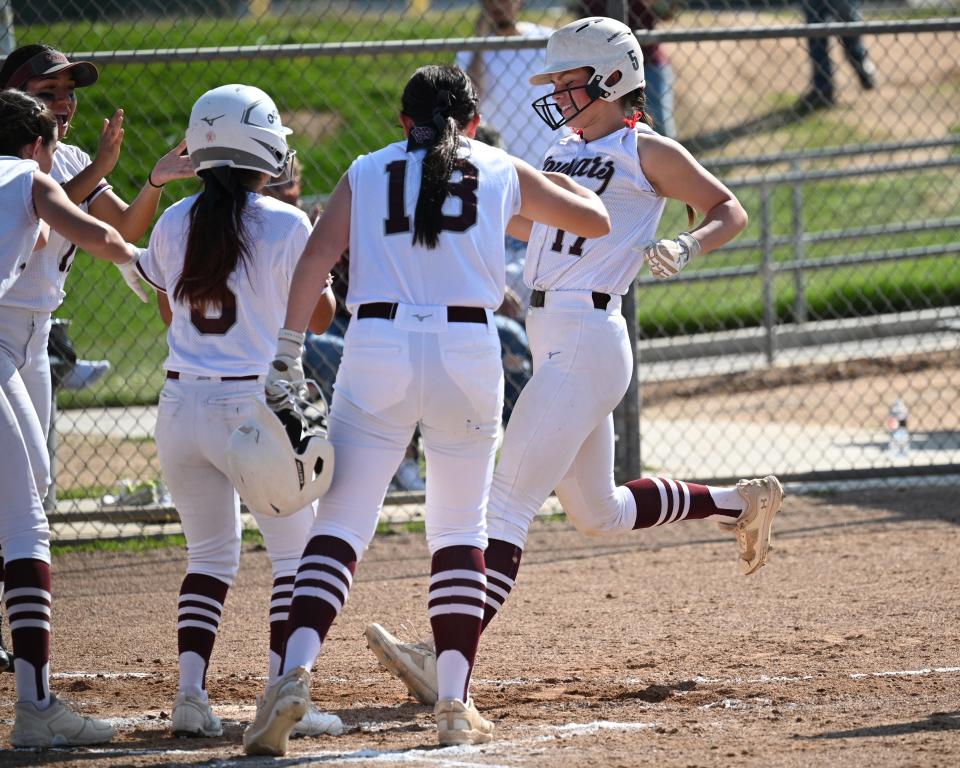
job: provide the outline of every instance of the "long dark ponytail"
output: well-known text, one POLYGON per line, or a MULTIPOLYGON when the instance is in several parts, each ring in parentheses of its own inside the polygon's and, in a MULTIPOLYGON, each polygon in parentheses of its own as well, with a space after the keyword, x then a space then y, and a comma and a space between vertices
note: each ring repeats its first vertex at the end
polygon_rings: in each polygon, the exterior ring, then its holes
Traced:
POLYGON ((0 154, 17 157, 24 146, 32 144, 39 136, 47 146, 56 139, 57 119, 40 101, 33 96, 15 89, 5 89, 0 92, 0 154))
POLYGON ((227 281, 231 274, 250 257, 244 215, 249 191, 259 180, 260 172, 220 166, 199 171, 198 175, 204 183, 204 188, 192 206, 189 215, 189 228, 183 270, 173 294, 175 300, 182 301, 195 308, 223 307, 229 296, 227 281))
POLYGON ((407 148, 427 147, 414 219, 413 242, 432 249, 437 247, 442 221, 442 208, 449 191, 449 181, 455 167, 459 142, 459 133, 477 114, 477 94, 472 82, 463 70, 455 66, 430 65, 419 68, 408 81, 402 96, 402 112, 414 121, 407 148))

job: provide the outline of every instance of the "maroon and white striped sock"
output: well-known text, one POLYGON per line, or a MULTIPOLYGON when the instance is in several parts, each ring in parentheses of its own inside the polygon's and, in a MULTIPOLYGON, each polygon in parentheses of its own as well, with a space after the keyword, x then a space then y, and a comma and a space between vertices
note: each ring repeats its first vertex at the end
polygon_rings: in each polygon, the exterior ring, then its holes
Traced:
POLYGON ((481 628, 481 632, 485 629, 502 608, 503 604, 513 588, 519 568, 523 550, 519 547, 502 540, 490 539, 484 555, 486 568, 486 577, 487 581, 483 621, 481 628))
POLYGON ((635 499, 637 511, 634 529, 654 527, 687 519, 702 519, 715 515, 737 518, 743 509, 743 501, 736 492, 692 483, 665 478, 643 478, 625 483, 635 499), (735 503, 735 508, 727 506, 735 503))
POLYGON ((352 547, 344 540, 330 536, 315 536, 307 543, 294 584, 293 597, 289 612, 287 640, 281 667, 283 674, 298 665, 311 669, 329 629, 342 610, 349 593, 358 558, 352 547))
POLYGON ((222 614, 224 603, 229 587, 224 581, 205 574, 187 573, 182 583, 179 596, 177 633, 180 674, 179 691, 202 697, 205 693, 205 678, 222 614))
POLYGON ((287 635, 287 624, 291 602, 292 604, 295 575, 274 578, 271 598, 269 616, 269 661, 268 684, 272 683, 279 675, 282 658, 287 635))
POLYGON ((440 700, 455 698, 467 702, 470 679, 478 645, 484 613, 486 586, 483 549, 467 546, 451 546, 438 550, 432 557, 428 609, 437 653, 438 696, 440 700))
POLYGON ((50 704, 49 677, 51 595, 50 565, 42 560, 25 558, 6 562, 4 570, 5 600, 10 626, 13 649, 16 658, 15 671, 18 702, 33 702, 41 710, 50 704))

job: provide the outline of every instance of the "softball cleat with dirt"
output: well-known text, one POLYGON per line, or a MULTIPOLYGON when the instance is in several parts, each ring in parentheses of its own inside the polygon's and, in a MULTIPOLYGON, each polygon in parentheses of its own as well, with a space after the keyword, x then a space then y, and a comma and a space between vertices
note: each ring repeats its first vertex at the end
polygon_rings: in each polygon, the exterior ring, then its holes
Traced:
POLYGON ((735 528, 739 553, 740 567, 743 575, 751 575, 765 564, 769 550, 773 520, 781 507, 784 496, 782 486, 776 477, 770 475, 760 479, 742 480, 737 484, 737 491, 746 503, 746 509, 737 520, 735 528))
POLYGON ((383 667, 403 682, 414 697, 423 704, 432 705, 437 702, 437 677, 436 652, 432 643, 402 643, 378 623, 369 624, 364 633, 369 647, 377 657, 383 667))

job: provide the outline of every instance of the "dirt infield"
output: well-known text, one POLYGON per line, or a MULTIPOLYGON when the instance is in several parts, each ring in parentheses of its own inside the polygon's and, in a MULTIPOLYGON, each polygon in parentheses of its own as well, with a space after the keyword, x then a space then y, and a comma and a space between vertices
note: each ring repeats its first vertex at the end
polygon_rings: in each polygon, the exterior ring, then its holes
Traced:
MULTIPOLYGON (((230 595, 208 679, 211 700, 227 726, 220 740, 175 740, 166 733, 176 685, 175 604, 185 561, 181 552, 66 554, 55 561, 54 688, 86 710, 115 719, 121 734, 110 748, 43 752, 2 750, 3 766, 313 765, 318 764, 433 766, 768 766, 957 766, 960 762, 960 510, 957 486, 786 499, 769 565, 748 580, 737 575, 733 542, 707 522, 690 522, 610 540, 586 540, 561 521, 535 524, 517 589, 483 640, 473 690, 480 709, 497 722, 496 741, 482 748, 436 748, 432 712, 407 698, 401 685, 380 672, 361 635, 366 623, 375 619, 396 630, 403 621, 424 634, 428 558, 421 534, 379 537, 363 562, 344 614, 334 627, 313 676, 313 695, 319 707, 338 712, 350 730, 342 737, 294 741, 288 760, 243 758, 240 731, 250 719, 266 666, 266 610, 271 580, 265 552, 247 549, 237 586, 230 595)), ((1 676, 6 747, 14 693, 12 675, 1 676)))

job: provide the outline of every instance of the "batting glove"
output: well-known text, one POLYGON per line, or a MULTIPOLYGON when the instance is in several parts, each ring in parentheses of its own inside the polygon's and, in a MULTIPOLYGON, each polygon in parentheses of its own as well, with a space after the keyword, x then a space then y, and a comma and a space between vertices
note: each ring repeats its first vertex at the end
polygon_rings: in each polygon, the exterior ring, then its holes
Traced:
POLYGON ((699 241, 688 233, 681 233, 675 240, 663 239, 649 243, 644 250, 644 258, 648 264, 652 275, 658 279, 667 279, 675 276, 694 258, 700 254, 701 248, 699 241))
POLYGON ((302 357, 305 333, 293 331, 286 328, 280 328, 275 358, 270 364, 265 385, 266 402, 271 409, 277 412, 289 409, 293 406, 293 395, 305 387, 305 377, 302 362, 302 357))
POLYGON ((140 255, 140 249, 135 249, 136 255, 131 258, 131 260, 123 264, 115 263, 128 287, 143 303, 149 303, 149 296, 147 292, 141 284, 139 274, 136 266, 140 255))

